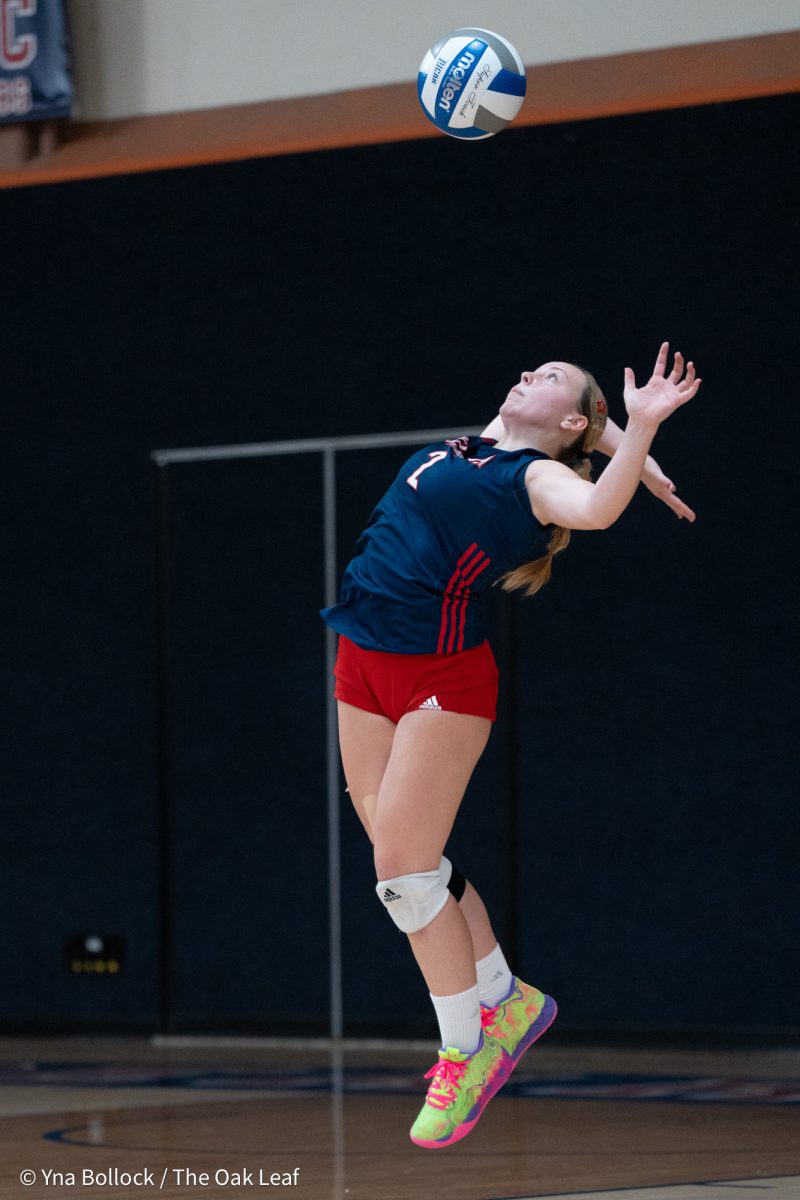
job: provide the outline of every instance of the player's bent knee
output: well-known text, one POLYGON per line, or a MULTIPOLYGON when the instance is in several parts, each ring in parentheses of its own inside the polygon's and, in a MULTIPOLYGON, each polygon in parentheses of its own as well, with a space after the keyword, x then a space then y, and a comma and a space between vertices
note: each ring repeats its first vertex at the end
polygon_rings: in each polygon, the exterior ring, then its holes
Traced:
POLYGON ((431 923, 444 907, 450 894, 438 870, 413 873, 378 882, 376 892, 395 924, 404 933, 416 933, 431 923))

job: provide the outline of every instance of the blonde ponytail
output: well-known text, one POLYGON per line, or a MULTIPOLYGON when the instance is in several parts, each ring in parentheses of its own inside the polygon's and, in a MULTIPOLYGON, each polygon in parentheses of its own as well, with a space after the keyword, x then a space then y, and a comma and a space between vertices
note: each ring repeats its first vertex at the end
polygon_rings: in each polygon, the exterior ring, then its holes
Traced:
MULTIPOLYGON (((573 445, 565 449, 559 460, 564 462, 584 480, 591 481, 592 469, 589 455, 599 441, 607 421, 607 405, 602 392, 593 376, 583 368, 579 368, 585 376, 586 383, 578 403, 578 411, 587 417, 588 423, 581 435, 573 445)), ((554 525, 546 553, 538 559, 522 565, 506 573, 499 581, 504 591, 522 590, 526 596, 533 596, 551 579, 553 560, 556 554, 563 552, 569 544, 571 533, 569 529, 554 525)))

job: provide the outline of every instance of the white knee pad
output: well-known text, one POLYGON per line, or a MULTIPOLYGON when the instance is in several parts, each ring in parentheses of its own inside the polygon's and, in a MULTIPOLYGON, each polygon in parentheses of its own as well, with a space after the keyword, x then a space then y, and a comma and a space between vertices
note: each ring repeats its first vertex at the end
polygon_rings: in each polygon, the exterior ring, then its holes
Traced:
POLYGON ((410 874, 378 882, 376 892, 398 928, 405 933, 417 932, 432 922, 448 901, 449 893, 438 870, 410 874))

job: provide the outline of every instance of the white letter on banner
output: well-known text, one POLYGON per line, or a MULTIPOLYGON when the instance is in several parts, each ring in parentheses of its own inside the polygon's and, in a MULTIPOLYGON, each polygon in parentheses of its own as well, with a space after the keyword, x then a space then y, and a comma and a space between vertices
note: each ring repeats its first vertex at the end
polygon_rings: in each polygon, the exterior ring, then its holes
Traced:
POLYGON ((37 0, 0 0, 2 7, 0 37, 0 65, 9 70, 18 70, 24 68, 35 58, 37 50, 37 39, 35 34, 24 34, 17 36, 15 29, 15 23, 18 17, 32 17, 36 14, 37 0))

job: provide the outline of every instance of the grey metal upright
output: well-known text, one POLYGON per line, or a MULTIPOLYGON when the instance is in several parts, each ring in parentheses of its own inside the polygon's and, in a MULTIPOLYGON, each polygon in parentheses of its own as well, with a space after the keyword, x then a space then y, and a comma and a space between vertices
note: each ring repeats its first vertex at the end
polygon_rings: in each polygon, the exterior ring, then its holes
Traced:
MULTIPOLYGON (((158 727, 157 761, 158 765, 157 792, 159 841, 160 913, 161 1033, 169 1033, 173 939, 169 883, 172 855, 172 801, 170 781, 169 644, 168 634, 169 566, 168 468, 182 464, 299 454, 320 453, 323 479, 323 518, 324 606, 335 604, 338 592, 338 560, 336 540, 336 455, 340 452, 426 444, 480 431, 438 429, 379 434, 156 450, 150 453, 155 475, 154 504, 156 595, 156 663, 158 727)), ((330 989, 329 1021, 330 1037, 337 1042, 343 1036, 343 1003, 340 826, 341 807, 336 705, 329 684, 335 659, 336 635, 325 626, 326 748, 330 989)))

